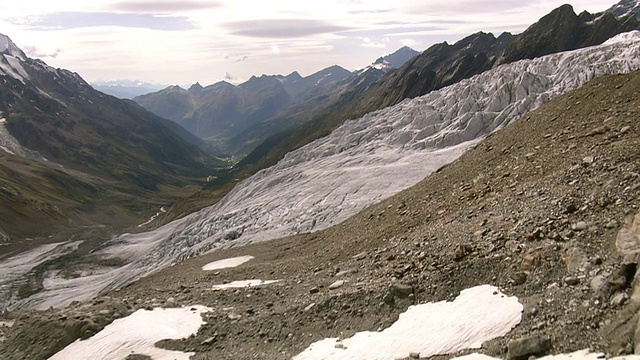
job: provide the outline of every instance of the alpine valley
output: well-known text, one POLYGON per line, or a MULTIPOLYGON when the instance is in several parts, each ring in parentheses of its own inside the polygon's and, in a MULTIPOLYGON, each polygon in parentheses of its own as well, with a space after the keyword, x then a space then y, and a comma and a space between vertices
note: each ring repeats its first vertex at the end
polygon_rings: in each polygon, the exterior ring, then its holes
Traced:
POLYGON ((640 0, 624 0, 604 12, 575 14, 570 4, 555 9, 520 34, 473 33, 453 44, 439 43, 420 53, 405 47, 353 72, 336 65, 302 78, 301 74, 255 76, 239 86, 224 82, 209 85, 173 86, 125 100, 97 91, 74 72, 50 67, 41 60, 29 58, 6 35, 0 35, 0 311, 0 359, 450 359, 561 359, 640 359, 640 294, 637 274, 640 244, 640 0))

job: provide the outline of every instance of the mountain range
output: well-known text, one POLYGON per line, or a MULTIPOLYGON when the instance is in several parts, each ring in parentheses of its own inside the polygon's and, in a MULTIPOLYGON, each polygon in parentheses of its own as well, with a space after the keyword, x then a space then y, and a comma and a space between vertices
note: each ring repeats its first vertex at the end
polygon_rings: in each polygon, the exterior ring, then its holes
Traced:
POLYGON ((1 149, 0 156, 0 231, 5 239, 0 254, 61 238, 66 239, 69 231, 74 232, 83 227, 95 228, 106 225, 116 225, 119 229, 137 222, 178 196, 189 193, 181 189, 186 185, 195 183, 210 174, 214 165, 223 165, 212 159, 199 148, 203 142, 171 121, 156 116, 132 102, 118 99, 95 90, 77 74, 66 70, 53 68, 38 60, 28 58, 6 35, 0 35, 0 139, 1 149))
MULTIPOLYGON (((508 342, 510 349, 532 337, 553 345, 553 352, 570 352, 589 347, 610 353, 620 352, 620 340, 633 333, 629 320, 633 305, 614 300, 632 276, 603 237, 613 242, 625 212, 638 202, 631 185, 637 163, 632 157, 637 128, 632 121, 637 111, 638 73, 608 77, 603 74, 635 71, 640 68, 640 32, 618 36, 602 45, 503 66, 441 90, 346 123, 315 149, 313 144, 287 156, 279 167, 250 178, 219 205, 149 233, 119 236, 98 251, 98 256, 135 261, 118 271, 65 278, 49 263, 46 292, 22 303, 43 306, 85 297, 103 285, 127 279, 138 266, 167 266, 166 270, 96 299, 57 310, 28 313, 8 331, 8 340, 0 344, 8 359, 49 357, 77 337, 90 337, 108 322, 142 308, 183 305, 191 309, 196 302, 212 307, 197 335, 180 340, 164 341, 155 346, 196 353, 201 357, 290 359, 316 340, 367 329, 373 331, 390 326, 411 303, 451 298, 460 290, 486 282, 498 284, 524 304, 521 323, 504 338, 482 344, 482 352, 499 357, 508 342), (420 183, 326 230, 289 237, 242 247, 234 246, 193 260, 179 255, 184 249, 207 250, 206 244, 243 242, 245 236, 260 236, 260 227, 277 235, 284 223, 314 226, 309 221, 286 221, 292 219, 335 221, 321 211, 355 204, 353 197, 330 193, 331 205, 309 199, 321 213, 305 213, 305 200, 293 200, 290 207, 265 209, 264 216, 242 232, 242 222, 264 211, 260 207, 284 193, 268 188, 307 183, 315 194, 319 184, 308 176, 345 179, 365 178, 368 189, 354 183, 341 187, 357 197, 371 196, 373 187, 385 191, 403 170, 416 170, 440 156, 445 163, 456 157, 454 143, 471 138, 470 149, 461 159, 439 169, 420 183), (260 275, 279 280, 271 285, 226 291, 212 289, 212 284, 251 277, 260 275), (257 256, 249 265, 207 273, 202 268, 207 262, 247 254, 257 256), (550 98, 582 85, 592 77, 597 80, 550 103, 550 98), (256 208, 238 201, 264 195, 264 201, 255 198, 256 208), (481 142, 473 134, 485 134, 505 126, 481 142), (184 262, 175 266, 163 256, 178 257, 184 262), (527 111, 546 102, 539 112, 527 111), (590 327, 594 321, 603 323, 602 327, 590 327)), ((547 353, 548 345, 522 349, 524 353, 547 353)))
MULTIPOLYGON (((358 76, 347 78, 343 83, 320 96, 296 102, 274 116, 255 125, 232 139, 230 144, 252 144, 244 150, 256 147, 238 162, 228 174, 221 173, 216 182, 209 184, 203 191, 217 201, 222 193, 231 189, 238 179, 243 179, 262 169, 274 165, 288 153, 330 133, 348 119, 353 119, 374 111, 455 83, 471 76, 513 61, 597 44, 616 34, 640 28, 638 17, 633 14, 633 4, 621 3, 604 12, 596 14, 584 12, 579 15, 575 14, 571 6, 564 5, 552 11, 518 35, 504 33, 497 37, 489 33, 480 32, 467 36, 454 44, 442 43, 434 45, 395 70, 383 74, 373 67, 358 76)), ((193 199, 183 199, 174 207, 184 214, 187 209, 201 206, 206 195, 193 199)))
POLYGON ((605 74, 626 73, 640 69, 640 31, 617 36, 602 45, 510 64, 480 74, 451 86, 347 122, 330 134, 288 154, 276 165, 257 173, 239 184, 216 205, 188 215, 147 233, 122 235, 107 242, 93 255, 124 265, 91 277, 91 282, 57 280, 57 285, 17 303, 18 307, 26 305, 45 308, 67 303, 70 299, 66 290, 72 287, 78 296, 91 296, 100 291, 118 288, 162 268, 214 249, 315 231, 340 223, 364 208, 413 185, 440 167, 451 162, 485 137, 560 94, 579 87, 592 78, 605 74))
POLYGON ((125 79, 121 80, 100 80, 89 83, 93 88, 106 94, 114 96, 123 99, 131 99, 138 96, 158 91, 167 87, 167 85, 137 81, 138 80, 128 80, 125 79))
MULTIPOLYGON (((0 309, 0 359, 47 359, 78 339, 105 338, 98 332, 132 314, 166 314, 160 307, 204 312, 192 336, 151 342, 150 349, 174 349, 173 357, 291 359, 324 341, 336 358, 355 350, 354 339, 385 332, 409 306, 434 302, 448 306, 459 292, 492 283, 493 298, 516 297, 520 316, 502 337, 480 343, 483 354, 516 359, 590 349, 617 356, 637 351, 637 259, 639 240, 637 140, 638 91, 640 87, 639 1, 624 0, 601 14, 577 13, 565 4, 517 35, 477 33, 451 44, 437 44, 412 59, 407 48, 355 74, 335 66, 307 77, 294 74, 255 77, 237 86, 223 82, 207 86, 171 87, 144 98, 175 118, 165 119, 132 102, 98 92, 72 71, 53 68, 27 56, 7 37, 0 34, 0 309), (211 261, 241 256, 250 262, 235 269, 210 267, 211 261), (232 168, 217 159, 212 150, 238 156, 256 148, 232 168), (192 132, 211 132, 204 142, 192 132), (195 200, 214 204, 198 210, 195 200), (386 65, 405 59, 395 71, 386 65), (226 291, 237 283, 247 287, 226 291)), ((408 346, 401 356, 468 355, 468 350, 421 355, 408 346)), ((132 327, 118 346, 134 346, 135 332, 146 332, 132 327)), ((441 336, 416 327, 409 330, 421 339, 441 336)), ((148 354, 131 350, 127 358, 149 358, 148 354)), ((596 359, 576 352, 573 357, 596 359)))
MULTIPOLYGON (((305 77, 294 72, 286 76, 272 75, 253 76, 246 82, 236 86, 223 81, 203 88, 198 82, 186 90, 174 85, 160 91, 133 98, 136 102, 151 112, 179 123, 194 134, 210 142, 217 152, 239 157, 251 151, 270 135, 291 127, 291 123, 284 118, 303 109, 313 108, 331 95, 363 83, 367 85, 378 80, 382 75, 394 69, 419 53, 406 46, 389 55, 379 58, 372 65, 354 73, 336 65, 324 69, 305 77)), ((294 123, 301 124, 306 120, 297 118, 294 123)))

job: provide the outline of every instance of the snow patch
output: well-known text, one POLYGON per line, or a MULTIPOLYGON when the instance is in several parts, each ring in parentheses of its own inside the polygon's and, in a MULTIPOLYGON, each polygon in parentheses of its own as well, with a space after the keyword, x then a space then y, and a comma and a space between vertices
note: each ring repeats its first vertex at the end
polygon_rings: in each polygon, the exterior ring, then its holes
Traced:
POLYGON ((22 64, 21 60, 15 57, 11 56, 4 56, 11 67, 19 76, 19 78, 23 83, 30 78, 27 72, 22 65, 22 64))
POLYGON ((211 309, 200 305, 191 307, 166 309, 158 308, 151 311, 142 309, 135 312, 127 317, 116 320, 90 339, 76 341, 54 355, 48 360, 66 360, 87 359, 120 360, 134 353, 146 355, 155 360, 188 360, 193 353, 166 350, 155 347, 155 343, 164 339, 181 339, 196 333, 204 322, 201 317, 202 313, 211 311, 211 309))
POLYGON ((23 83, 25 83, 25 79, 12 67, 7 59, 12 58, 9 56, 5 56, 1 54, 0 55, 0 75, 6 75, 16 79, 22 82, 23 83))
POLYGON ((0 321, 0 327, 5 327, 9 328, 13 326, 15 324, 15 320, 4 320, 0 321))
POLYGON ((367 359, 374 360, 391 360, 408 357, 411 352, 418 352, 423 359, 434 355, 454 353, 461 350, 481 347, 483 342, 506 335, 511 329, 520 323, 523 307, 516 297, 509 297, 501 293, 496 287, 484 285, 464 290, 452 303, 445 301, 412 306, 390 327, 381 332, 360 332, 347 339, 330 338, 314 343, 302 353, 294 357, 293 360, 351 360, 367 359))
MULTIPOLYGON (((554 355, 550 355, 538 358, 536 360, 600 360, 605 359, 605 355, 601 353, 593 353, 588 349, 581 350, 571 353, 554 355)), ((459 357, 453 358, 450 360, 501 360, 501 359, 482 354, 475 353, 459 357)), ((640 360, 640 355, 627 355, 617 357, 609 358, 609 360, 640 360)))
POLYGON ((213 262, 207 264, 202 267, 202 270, 207 271, 217 270, 220 269, 236 267, 245 263, 253 259, 253 256, 244 256, 240 257, 237 257, 220 260, 213 262))
POLYGON ((253 287, 257 286, 266 285, 278 282, 282 280, 264 280, 254 279, 252 280, 233 281, 227 284, 215 285, 211 288, 214 290, 222 290, 236 288, 242 288, 253 287))
POLYGON ((142 227, 152 222, 160 215, 167 212, 166 208, 165 207, 161 207, 159 213, 158 211, 155 215, 151 216, 149 220, 143 223, 138 225, 138 227, 142 227))
POLYGON ((1 53, 7 50, 11 41, 6 35, 0 34, 0 53, 1 53))
POLYGON ((10 154, 15 155, 15 153, 11 150, 4 146, 0 145, 0 149, 1 149, 6 152, 10 154))

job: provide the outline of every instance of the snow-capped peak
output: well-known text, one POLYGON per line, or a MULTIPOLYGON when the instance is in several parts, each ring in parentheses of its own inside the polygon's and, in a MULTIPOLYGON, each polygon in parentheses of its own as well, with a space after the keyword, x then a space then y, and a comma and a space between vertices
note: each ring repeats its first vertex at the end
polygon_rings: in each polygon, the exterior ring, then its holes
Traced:
POLYGON ((23 51, 14 44, 8 36, 0 34, 0 75, 7 75, 24 83, 30 77, 23 66, 23 62, 27 60, 27 58, 23 51))
POLYGON ((0 33, 0 53, 7 55, 10 55, 24 61, 27 58, 23 51, 14 44, 9 37, 5 35, 0 33))
POLYGON ((406 46, 405 46, 392 53, 379 58, 370 65, 364 68, 356 71, 360 74, 365 72, 370 69, 385 70, 383 71, 399 68, 405 63, 409 60, 421 53, 406 46))

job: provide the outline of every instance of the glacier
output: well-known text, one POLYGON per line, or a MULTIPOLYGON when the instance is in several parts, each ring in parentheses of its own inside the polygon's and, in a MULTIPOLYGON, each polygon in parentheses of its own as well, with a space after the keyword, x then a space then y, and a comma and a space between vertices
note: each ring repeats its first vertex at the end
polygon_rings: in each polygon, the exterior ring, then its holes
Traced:
POLYGON ((640 32, 636 31, 616 36, 602 45, 504 65, 453 85, 346 122, 330 134, 286 155, 280 162, 241 182, 217 204, 145 233, 120 235, 108 241, 95 255, 125 259, 129 264, 115 269, 107 269, 88 278, 64 279, 48 282, 43 292, 13 303, 9 308, 42 308, 64 306, 74 300, 84 300, 104 291, 118 288, 151 273, 191 257, 220 248, 267 240, 298 233, 316 231, 339 223, 366 207, 415 184, 443 165, 451 162, 491 133, 501 128, 556 96, 577 88, 595 77, 607 74, 627 73, 640 69, 640 32))

